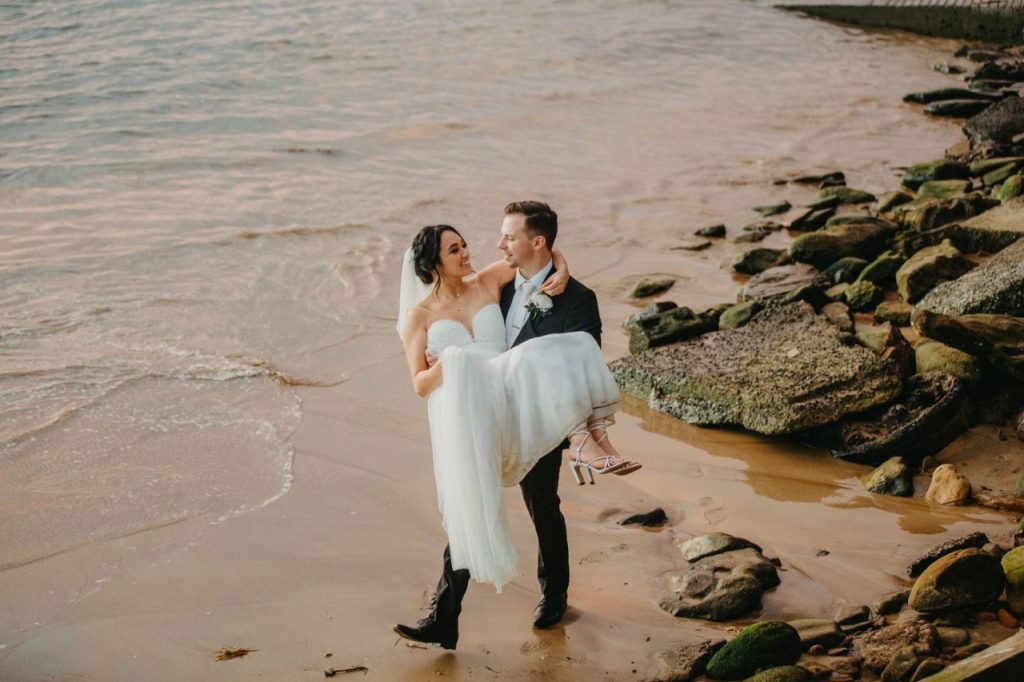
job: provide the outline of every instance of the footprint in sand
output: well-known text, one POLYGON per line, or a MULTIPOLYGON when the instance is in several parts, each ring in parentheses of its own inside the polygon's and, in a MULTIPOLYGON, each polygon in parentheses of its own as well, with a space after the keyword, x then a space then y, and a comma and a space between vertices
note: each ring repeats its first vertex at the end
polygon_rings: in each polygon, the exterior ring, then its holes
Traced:
POLYGON ((606 551, 599 551, 593 552, 583 557, 578 564, 582 565, 602 562, 610 558, 612 554, 624 551, 629 548, 627 544, 619 544, 606 551))
POLYGON ((713 525, 719 523, 727 518, 727 513, 720 506, 715 508, 709 509, 704 512, 704 516, 709 525, 713 525))
POLYGON ((700 466, 694 463, 684 463, 680 469, 680 473, 691 478, 703 478, 703 472, 700 466))

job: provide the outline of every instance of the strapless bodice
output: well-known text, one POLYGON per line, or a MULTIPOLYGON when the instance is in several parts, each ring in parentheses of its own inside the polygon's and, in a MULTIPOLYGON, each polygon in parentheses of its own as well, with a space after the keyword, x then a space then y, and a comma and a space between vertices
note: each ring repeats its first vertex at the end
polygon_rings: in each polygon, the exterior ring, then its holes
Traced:
POLYGON ((429 326, 427 333, 427 350, 434 355, 440 355, 441 351, 450 346, 466 347, 488 353, 500 353, 506 350, 505 326, 499 304, 487 304, 474 315, 472 322, 472 334, 462 322, 452 319, 438 319, 429 326))

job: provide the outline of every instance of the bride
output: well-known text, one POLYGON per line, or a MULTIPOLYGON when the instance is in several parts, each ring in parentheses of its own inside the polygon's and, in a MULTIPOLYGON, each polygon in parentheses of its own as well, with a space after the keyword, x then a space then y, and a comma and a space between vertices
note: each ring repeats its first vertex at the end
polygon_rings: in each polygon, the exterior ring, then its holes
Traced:
MULTIPOLYGON (((641 467, 620 457, 604 431, 618 407, 619 392, 593 336, 585 332, 558 333, 533 338, 510 349, 499 299, 502 288, 516 277, 516 269, 500 260, 474 273, 467 244, 456 229, 445 224, 422 228, 405 256, 398 326, 416 394, 428 397, 428 411, 438 501, 449 543, 453 568, 467 568, 476 581, 493 583, 498 590, 515 576, 516 553, 507 528, 500 487, 516 485, 545 454, 556 448, 571 433, 571 469, 578 483, 597 474, 626 474, 641 467)), ((544 295, 559 295, 569 282, 568 269, 559 251, 552 254, 556 270, 539 289, 544 295)), ((544 315, 543 297, 534 296, 531 314, 544 315)))

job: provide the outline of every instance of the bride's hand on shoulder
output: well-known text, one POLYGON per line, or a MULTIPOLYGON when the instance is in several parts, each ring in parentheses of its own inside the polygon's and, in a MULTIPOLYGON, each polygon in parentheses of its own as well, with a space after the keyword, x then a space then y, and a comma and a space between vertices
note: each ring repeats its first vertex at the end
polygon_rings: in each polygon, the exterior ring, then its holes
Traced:
POLYGON ((566 289, 569 279, 569 275, 566 271, 560 270, 555 270, 545 281, 538 290, 550 296, 556 296, 562 294, 566 289))

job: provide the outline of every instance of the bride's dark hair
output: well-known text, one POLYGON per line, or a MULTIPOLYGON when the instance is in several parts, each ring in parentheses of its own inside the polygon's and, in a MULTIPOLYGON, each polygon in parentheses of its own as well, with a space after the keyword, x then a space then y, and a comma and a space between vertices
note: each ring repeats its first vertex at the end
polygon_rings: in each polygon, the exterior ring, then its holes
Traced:
POLYGON ((444 232, 451 231, 462 238, 461 234, 452 226, 443 224, 427 226, 421 229, 414 239, 412 245, 414 270, 418 278, 425 284, 434 283, 440 261, 441 239, 444 232))

